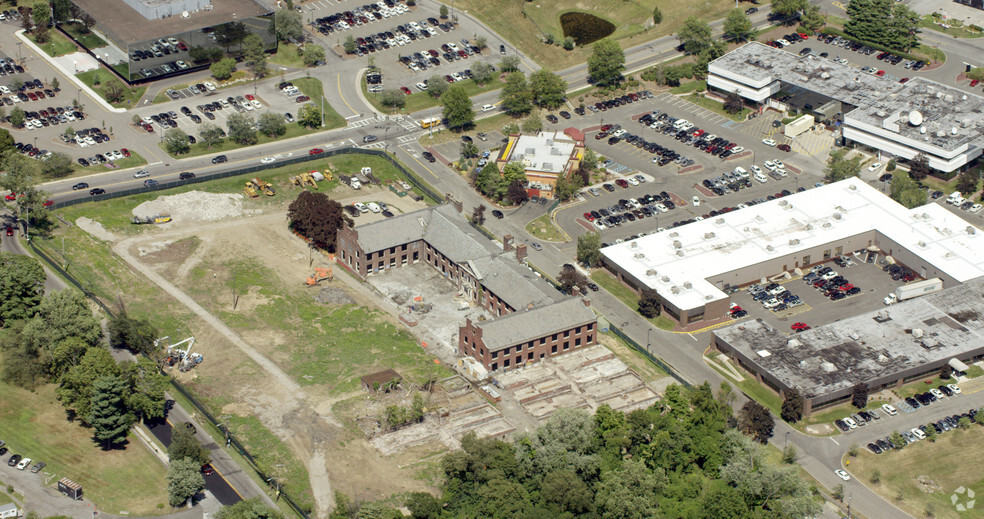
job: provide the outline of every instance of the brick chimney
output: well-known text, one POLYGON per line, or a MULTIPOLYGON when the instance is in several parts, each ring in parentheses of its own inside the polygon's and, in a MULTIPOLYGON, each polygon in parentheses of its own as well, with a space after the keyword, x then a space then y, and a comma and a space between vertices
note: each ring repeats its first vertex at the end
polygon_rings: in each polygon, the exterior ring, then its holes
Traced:
POLYGON ((587 307, 591 307, 591 303, 589 299, 584 297, 582 297, 581 300, 583 304, 587 307))
POLYGON ((513 250, 513 244, 514 238, 511 234, 507 234, 503 236, 503 248, 504 252, 509 252, 513 250))
POLYGON ((515 246, 517 262, 523 263, 527 256, 527 245, 522 243, 515 246))

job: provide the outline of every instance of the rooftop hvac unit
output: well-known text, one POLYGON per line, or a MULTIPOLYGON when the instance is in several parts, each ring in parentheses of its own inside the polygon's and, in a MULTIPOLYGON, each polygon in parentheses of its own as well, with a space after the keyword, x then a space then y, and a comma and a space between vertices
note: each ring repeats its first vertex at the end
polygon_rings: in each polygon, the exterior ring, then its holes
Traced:
POLYGON ((958 130, 956 127, 952 127, 951 130, 951 134, 955 136, 956 135, 958 134, 958 130))
POLYGON ((692 289, 692 283, 688 281, 686 282, 684 282, 683 287, 684 285, 684 289, 692 289))
POLYGON ((726 221, 722 218, 718 218, 715 220, 715 224, 719 225, 723 225, 725 222, 726 221))
POLYGON ((794 338, 788 340, 787 345, 787 346, 791 348, 795 348, 801 346, 801 342, 794 338))
POLYGON ((650 277, 654 277, 657 275, 657 271, 653 269, 647 269, 645 274, 650 277))
POLYGON ((684 252, 682 250, 678 250, 677 249, 676 254, 678 257, 682 257, 684 256, 684 252))
POLYGON ((814 229, 814 227, 812 223, 808 224, 807 224, 805 228, 809 231, 814 229))
POLYGON ((678 237, 679 235, 680 234, 676 231, 674 231, 669 234, 669 237, 674 238, 678 237))
POLYGON ((715 233, 711 232, 707 232, 709 233, 705 233, 703 237, 705 240, 709 240, 714 238, 716 236, 715 233))
POLYGON ((856 332, 851 332, 849 335, 849 337, 853 339, 855 341, 859 341, 860 339, 860 335, 856 332))
POLYGON ((820 366, 823 371, 827 373, 831 373, 837 371, 837 369, 835 365, 828 361, 825 361, 820 364, 820 366))
POLYGON ((967 234, 969 235, 973 235, 976 233, 976 229, 972 226, 967 226, 966 229, 967 234))
POLYGON ((671 292, 674 294, 679 294, 681 291, 679 287, 678 286, 675 286, 671 287, 671 292))
POLYGON ((631 243, 630 241, 630 247, 633 248, 637 248, 638 245, 636 241, 632 241, 631 243))
POLYGON ((920 126, 919 130, 920 134, 925 135, 927 131, 926 127, 924 126, 920 126))
POLYGON ((673 244, 672 244, 674 248, 679 249, 682 247, 682 243, 678 240, 674 240, 673 244))
POLYGON ((779 201, 779 205, 784 207, 785 206, 789 204, 788 200, 782 199, 779 201))
POLYGON ((552 149, 551 147, 550 154, 553 155, 557 156, 561 155, 560 151, 558 148, 554 147, 552 149))
POLYGON ((542 165, 542 169, 545 170, 551 170, 554 168, 553 167, 552 163, 548 162, 544 162, 542 165))
POLYGON ((920 328, 916 328, 912 329, 912 336, 917 339, 923 337, 924 333, 924 331, 920 328))
POLYGON ((797 239, 790 239, 788 243, 789 243, 790 246, 794 246, 799 244, 801 240, 797 239))
POLYGON ((841 220, 842 216, 842 214, 838 212, 835 212, 832 216, 834 220, 841 220))
POLYGON ((637 253, 633 255, 635 259, 640 260, 645 258, 645 255, 641 253, 637 253))
POLYGON ((832 226, 833 225, 829 222, 824 222, 821 226, 825 229, 830 229, 832 226))
POLYGON ((766 250, 770 252, 774 252, 775 249, 774 248, 772 245, 767 245, 766 250))
POLYGON ((850 184, 849 187, 850 190, 855 191, 857 190, 857 186, 854 184, 850 184))
POLYGON ((668 276, 664 275, 661 279, 662 282, 666 283, 670 281, 670 279, 668 276))
POLYGON ((926 242, 921 240, 916 244, 921 248, 926 248, 927 246, 926 242))
POLYGON ((529 147, 527 149, 526 147, 524 154, 527 155, 535 155, 536 151, 535 148, 529 147))

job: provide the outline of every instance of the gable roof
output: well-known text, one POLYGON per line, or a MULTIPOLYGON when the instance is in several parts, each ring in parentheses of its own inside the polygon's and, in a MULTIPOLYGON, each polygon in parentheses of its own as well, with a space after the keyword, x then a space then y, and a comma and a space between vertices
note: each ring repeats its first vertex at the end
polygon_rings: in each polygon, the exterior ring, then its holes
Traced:
POLYGON ((596 322, 596 314, 579 298, 569 298, 552 304, 528 310, 520 310, 495 319, 477 324, 482 331, 482 340, 490 352, 499 350, 531 339, 549 335, 578 326, 596 322))

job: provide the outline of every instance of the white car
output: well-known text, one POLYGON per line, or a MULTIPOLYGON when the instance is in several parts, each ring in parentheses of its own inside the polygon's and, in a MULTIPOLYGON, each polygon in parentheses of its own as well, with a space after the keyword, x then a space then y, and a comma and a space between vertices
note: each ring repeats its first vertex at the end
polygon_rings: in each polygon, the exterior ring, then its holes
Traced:
POLYGON ((205 82, 203 83, 208 91, 215 91, 217 87, 216 86, 216 85, 211 82, 205 82))
POLYGON ((357 202, 353 204, 360 212, 361 213, 366 213, 369 211, 368 207, 364 204, 360 202, 357 202))
POLYGON ((496 106, 491 104, 486 104, 481 107, 481 108, 483 112, 487 112, 492 111, 496 109, 496 106))
POLYGON ((875 162, 868 167, 868 172, 873 172, 879 169, 882 165, 883 164, 879 162, 875 162))
POLYGON ((740 153, 745 150, 744 149, 742 146, 735 146, 735 147, 731 149, 732 154, 735 154, 740 153))
POLYGON ((765 161, 764 166, 767 170, 771 171, 775 171, 777 168, 774 162, 770 161, 765 161))
POLYGON ((189 65, 185 62, 181 60, 180 60, 175 63, 179 69, 183 70, 189 68, 189 65))
POLYGON ((753 174, 761 174, 763 173, 761 169, 756 165, 751 165, 750 168, 753 174))
POLYGON ((635 186, 639 185, 639 181, 634 178, 630 177, 629 176, 626 180, 630 185, 635 186))
POLYGON ((150 172, 146 170, 141 170, 133 174, 133 177, 138 179, 141 178, 145 178, 150 176, 150 172))
POLYGON ((16 468, 19 470, 24 470, 28 467, 29 467, 33 459, 29 458, 24 458, 17 464, 16 468))
POLYGON ((762 143, 766 145, 771 147, 775 147, 776 145, 776 141, 772 139, 767 138, 762 140, 762 143))
POLYGON ((654 206, 660 213, 664 213, 668 212, 668 208, 664 205, 660 203, 661 204, 657 204, 654 206))
POLYGON ((428 89, 428 85, 425 84, 421 82, 418 82, 415 86, 421 91, 425 91, 428 89))
POLYGON ((943 392, 938 389, 934 388, 930 390, 930 393, 936 397, 938 399, 942 399, 945 397, 944 396, 943 392))
POLYGON ((268 164, 273 162, 276 160, 272 157, 265 157, 261 159, 261 163, 266 164, 268 164))
POLYGON ((984 207, 982 204, 978 203, 972 206, 969 210, 971 212, 977 213, 977 212, 981 211, 982 207, 984 207))
POLYGON ((853 419, 849 417, 845 417, 843 420, 846 425, 851 429, 855 429, 859 426, 858 425, 853 419))
POLYGON ((11 91, 7 86, 1 85, 0 86, 0 93, 6 94, 10 94, 12 92, 11 91))
POLYGON ((700 200, 698 196, 693 196, 692 199, 692 203, 694 207, 699 207, 700 205, 700 200))
POLYGON ((889 416, 893 416, 897 415, 897 410, 892 405, 888 404, 884 404, 883 403, 882 408, 889 416))
POLYGON ((595 226, 597 228, 600 230, 604 230, 608 227, 599 219, 597 219, 592 222, 595 226))
POLYGON ((380 213, 382 209, 381 208, 377 203, 373 202, 370 202, 366 204, 366 205, 369 210, 374 213, 380 213))
POLYGON ((845 471, 841 469, 838 469, 833 472, 839 477, 839 478, 845 481, 849 481, 851 478, 849 474, 845 471))
POLYGON ((258 110, 262 108, 262 106, 261 102, 255 99, 251 101, 250 102, 254 108, 258 110))
POLYGON ((953 384, 947 384, 947 387, 952 390, 955 394, 960 394, 961 390, 957 385, 953 384))
POLYGON ((784 169, 784 164, 781 160, 777 159, 775 159, 772 161, 776 168, 779 169, 784 169))
POLYGON ((912 428, 910 431, 912 435, 914 435, 917 439, 922 440, 926 438, 926 436, 924 432, 917 428, 912 428))

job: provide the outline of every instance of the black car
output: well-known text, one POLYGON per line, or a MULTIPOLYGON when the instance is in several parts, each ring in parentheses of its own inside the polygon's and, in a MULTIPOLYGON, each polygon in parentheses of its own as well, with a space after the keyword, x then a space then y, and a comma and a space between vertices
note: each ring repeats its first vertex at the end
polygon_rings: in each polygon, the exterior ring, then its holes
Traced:
POLYGON ((502 55, 506 54, 506 50, 504 45, 500 45, 499 48, 500 55, 502 55))
POLYGON ((548 114, 546 117, 547 120, 552 123, 557 123, 558 121, 558 117, 552 114, 548 114))
POLYGON ((565 111, 561 111, 560 110, 559 115, 565 119, 569 119, 571 118, 571 114, 569 112, 565 111))
POLYGON ((610 183, 606 183, 602 185, 604 189, 610 192, 614 192, 615 191, 615 187, 611 184, 610 183))
POLYGON ((227 156, 223 155, 219 155, 219 156, 214 157, 210 160, 213 164, 224 163, 228 161, 227 156))
POLYGON ((153 187, 158 185, 159 184, 157 180, 153 179, 148 179, 144 181, 144 186, 147 187, 153 187))
POLYGON ((179 174, 179 179, 184 180, 191 179, 195 178, 195 174, 191 172, 183 172, 179 174))
POLYGON ((94 188, 89 191, 90 196, 100 195, 105 193, 105 190, 101 188, 94 188))
POLYGON ((498 219, 502 219, 505 215, 501 211, 496 209, 496 210, 491 211, 492 216, 498 219))
POLYGON ((917 408, 921 407, 919 403, 915 398, 909 397, 905 399, 905 402, 909 405, 914 409, 919 409, 917 408))
POLYGON ((87 159, 83 158, 79 158, 78 161, 79 164, 84 167, 88 167, 90 164, 87 159))
POLYGON ((426 151, 422 153, 422 155, 428 162, 433 163, 437 160, 436 159, 432 153, 426 151))
POLYGON ((751 7, 747 9, 746 8, 745 13, 746 15, 750 15, 758 12, 758 9, 755 7, 751 7))
MULTIPOLYGON (((75 190, 79 190, 84 189, 89 187, 89 184, 88 184, 84 182, 81 182, 74 185, 73 185, 72 189, 75 190)), ((79 160, 83 160, 85 159, 81 159, 79 160)), ((88 162, 85 163, 88 164, 88 162)))
POLYGON ((461 137, 462 142, 471 143, 473 142, 473 140, 470 136, 466 135, 465 135, 461 137))
POLYGON ((879 447, 874 443, 870 443, 866 446, 871 452, 875 454, 879 454, 883 452, 881 448, 879 447))
POLYGON ((8 466, 12 466, 11 467, 15 466, 19 463, 22 458, 22 456, 18 454, 13 454, 8 461, 8 466))

